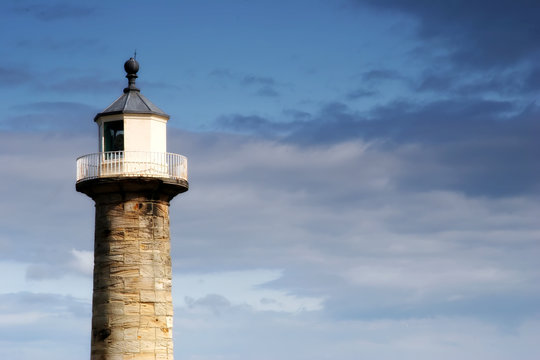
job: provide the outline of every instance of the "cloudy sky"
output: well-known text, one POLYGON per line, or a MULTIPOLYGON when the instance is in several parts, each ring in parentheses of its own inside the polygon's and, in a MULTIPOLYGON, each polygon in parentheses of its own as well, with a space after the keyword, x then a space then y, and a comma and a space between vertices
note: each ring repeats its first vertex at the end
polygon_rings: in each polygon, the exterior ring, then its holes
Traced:
POLYGON ((138 84, 144 94, 171 116, 168 127, 168 150, 189 157, 190 190, 171 203, 175 357, 188 360, 526 359, 539 359, 540 313, 540 163, 540 103, 540 2, 523 0, 428 1, 418 0, 258 0, 98 1, 7 1, 0 3, 0 192, 0 359, 81 359, 89 358, 94 210, 93 201, 75 191, 75 158, 97 150, 97 130, 92 117, 117 99, 126 83, 122 64, 136 51, 141 67, 138 84))

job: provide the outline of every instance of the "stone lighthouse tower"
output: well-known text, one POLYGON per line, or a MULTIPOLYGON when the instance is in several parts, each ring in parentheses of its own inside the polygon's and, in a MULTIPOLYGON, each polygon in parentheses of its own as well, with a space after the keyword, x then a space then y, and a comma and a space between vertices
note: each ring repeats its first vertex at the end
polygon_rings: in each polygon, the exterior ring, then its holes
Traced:
POLYGON ((129 84, 118 99, 94 118, 99 130, 98 152, 78 158, 76 190, 90 196, 95 202, 95 230, 91 351, 91 360, 156 360, 173 359, 172 325, 173 319, 173 309, 171 293, 171 269, 169 223, 169 202, 177 195, 188 190, 186 157, 166 152, 166 126, 169 116, 142 95, 135 83, 140 64, 131 57, 124 65, 129 84))

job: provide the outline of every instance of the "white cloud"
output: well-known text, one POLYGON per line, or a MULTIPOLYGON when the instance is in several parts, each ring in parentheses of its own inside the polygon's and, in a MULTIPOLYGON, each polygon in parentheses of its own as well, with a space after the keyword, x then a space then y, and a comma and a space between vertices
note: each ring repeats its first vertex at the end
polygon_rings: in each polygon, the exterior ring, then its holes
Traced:
POLYGON ((28 271, 37 265, 31 263, 8 261, 0 261, 0 282, 3 286, 0 290, 0 295, 5 294, 26 293, 45 294, 54 294, 64 296, 70 296, 90 303, 92 290, 92 278, 86 275, 72 272, 61 264, 56 268, 50 264, 43 268, 37 267, 37 270, 46 271, 55 271, 55 276, 46 276, 42 278, 28 278, 28 271))
POLYGON ((82 274, 91 276, 93 273, 94 259, 94 255, 92 251, 80 250, 73 249, 71 250, 73 257, 73 259, 70 264, 74 269, 78 271, 82 274))
MULTIPOLYGON (((311 359, 340 358, 345 360, 359 358, 394 359, 397 352, 405 359, 432 358, 505 358, 508 349, 533 348, 532 339, 539 329, 535 317, 540 274, 537 267, 540 201, 533 197, 472 197, 456 191, 429 191, 401 188, 396 175, 408 171, 401 149, 387 150, 358 141, 311 148, 259 139, 225 135, 173 133, 169 141, 170 149, 190 156, 190 191, 177 197, 170 205, 175 320, 176 356, 188 359, 237 359, 256 358, 262 360, 280 358, 311 359), (518 332, 515 338, 497 329, 518 332), (421 356, 417 347, 423 342, 427 344, 421 356)), ((27 311, 12 312, 32 322, 20 323, 20 335, 28 349, 39 349, 39 344, 21 334, 32 331, 34 338, 47 338, 48 324, 58 318, 67 319, 58 326, 80 326, 76 341, 85 344, 88 338, 94 215, 93 201, 74 191, 75 155, 93 151, 91 138, 70 139, 60 151, 54 139, 13 135, 9 141, 25 149, 23 159, 29 168, 18 166, 3 181, 10 190, 3 199, 5 206, 0 210, 2 259, 0 263, 1 292, 23 299, 23 293, 60 296, 66 303, 49 311, 35 308, 34 302, 27 311), (57 173, 39 177, 29 169, 43 152, 55 159, 40 171, 56 166, 57 173), (78 143, 90 145, 88 150, 81 149, 78 143)), ((15 352, 13 342, 3 343, 5 357, 15 352)), ((83 345, 76 354, 73 358, 88 356, 83 345)), ((63 342, 54 337, 50 342, 60 347, 63 342)), ((2 162, 8 175, 11 161, 2 162)))
POLYGON ((213 294, 218 294, 233 305, 247 305, 257 311, 273 311, 293 313, 300 311, 322 310, 322 298, 297 296, 293 295, 281 290, 265 288, 266 283, 279 279, 283 274, 281 270, 257 269, 253 270, 236 271, 228 272, 191 274, 175 273, 173 279, 173 296, 176 305, 185 306, 190 306, 198 300, 213 294), (183 305, 178 299, 188 299, 183 305))
POLYGON ((45 313, 37 312, 29 311, 31 312, 18 313, 4 314, 0 314, 0 327, 17 325, 18 326, 34 323, 41 319, 45 318, 51 315, 50 313, 45 313))
POLYGON ((526 322, 512 332, 504 331, 495 325, 462 317, 409 318, 398 320, 374 320, 364 321, 354 320, 330 321, 318 312, 310 312, 293 315, 282 313, 253 313, 248 309, 234 308, 218 313, 207 313, 203 315, 193 309, 185 308, 177 312, 175 335, 175 355, 187 359, 199 359, 218 360, 226 353, 229 359, 242 359, 255 358, 265 360, 280 358, 289 359, 332 359, 355 360, 359 358, 390 360, 399 359, 434 359, 451 360, 459 358, 465 360, 487 359, 506 360, 519 353, 523 359, 533 360, 537 354, 529 351, 536 345, 535 335, 540 329, 540 321, 537 317, 526 322))

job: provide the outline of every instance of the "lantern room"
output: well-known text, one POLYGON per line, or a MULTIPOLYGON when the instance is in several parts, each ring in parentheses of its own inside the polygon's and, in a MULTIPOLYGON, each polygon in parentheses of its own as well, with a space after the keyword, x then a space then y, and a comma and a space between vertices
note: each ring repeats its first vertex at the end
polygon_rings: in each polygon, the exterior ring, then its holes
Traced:
POLYGON ((123 90, 123 94, 102 112, 96 115, 94 119, 99 129, 99 152, 137 151, 166 153, 166 126, 169 116, 160 109, 144 96, 136 86, 135 82, 139 68, 139 64, 134 58, 130 58, 124 65, 128 80, 128 86, 123 90))

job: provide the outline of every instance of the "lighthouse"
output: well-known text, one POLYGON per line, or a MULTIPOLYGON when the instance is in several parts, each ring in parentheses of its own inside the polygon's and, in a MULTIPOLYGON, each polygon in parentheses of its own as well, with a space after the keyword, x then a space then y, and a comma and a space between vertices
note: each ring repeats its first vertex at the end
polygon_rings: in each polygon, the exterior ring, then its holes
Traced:
POLYGON ((92 198, 95 203, 95 225, 91 345, 91 360, 173 360, 173 343, 172 339, 173 309, 171 290, 172 271, 170 254, 169 203, 175 196, 188 190, 187 171, 187 160, 183 155, 167 153, 166 128, 169 116, 144 96, 136 86, 139 63, 132 57, 124 65, 128 83, 121 96, 93 118, 98 128, 98 152, 77 158, 77 171, 76 190, 92 198))

